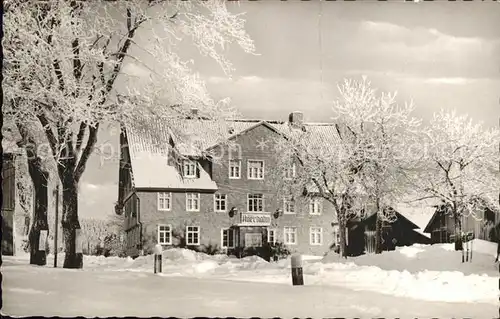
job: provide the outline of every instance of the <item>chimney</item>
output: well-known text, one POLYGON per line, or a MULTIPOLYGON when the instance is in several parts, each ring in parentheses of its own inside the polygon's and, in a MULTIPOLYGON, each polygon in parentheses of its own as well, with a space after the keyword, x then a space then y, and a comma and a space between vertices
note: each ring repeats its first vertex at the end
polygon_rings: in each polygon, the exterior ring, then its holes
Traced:
POLYGON ((198 109, 196 108, 191 108, 191 113, 192 117, 197 118, 198 116, 198 109))
POLYGON ((295 111, 289 114, 289 121, 292 126, 295 127, 299 128, 302 127, 303 123, 303 113, 299 111, 295 111))

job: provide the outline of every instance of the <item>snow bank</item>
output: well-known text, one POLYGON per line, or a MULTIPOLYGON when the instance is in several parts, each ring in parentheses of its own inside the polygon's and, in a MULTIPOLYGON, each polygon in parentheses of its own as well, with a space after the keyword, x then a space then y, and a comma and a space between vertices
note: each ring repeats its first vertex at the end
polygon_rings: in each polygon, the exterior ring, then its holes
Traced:
MULTIPOLYGON (((317 256, 303 258, 305 285, 340 286, 356 290, 372 291, 390 295, 432 301, 498 303, 498 270, 493 261, 496 254, 496 244, 474 239, 473 245, 474 250, 472 262, 461 263, 461 252, 456 252, 451 244, 431 245, 416 245, 409 247, 401 247, 394 251, 365 255, 354 258, 344 259, 333 253, 327 255, 320 261, 317 256)), ((184 249, 169 249, 162 252, 162 276, 203 277, 230 280, 291 284, 290 258, 270 263, 257 256, 246 257, 239 259, 223 255, 212 256, 184 249)), ((84 256, 84 270, 124 271, 153 273, 154 256, 150 255, 134 259, 128 258, 84 256)), ((53 264, 53 255, 48 256, 48 266, 53 264)), ((64 254, 59 254, 61 266, 64 258, 64 254)))
POLYGON ((454 244, 446 244, 424 245, 418 244, 407 247, 399 247, 394 251, 386 251, 381 254, 368 254, 353 258, 345 259, 339 258, 339 254, 331 253, 327 254, 323 260, 324 263, 328 263, 335 262, 339 263, 352 262, 359 266, 376 266, 382 269, 387 270, 407 271, 411 273, 416 273, 426 271, 457 271, 467 275, 480 275, 485 274, 489 276, 498 276, 498 271, 497 267, 494 263, 494 256, 496 256, 496 244, 482 240, 476 239, 472 241, 472 257, 471 261, 462 263, 462 252, 454 250, 454 244))

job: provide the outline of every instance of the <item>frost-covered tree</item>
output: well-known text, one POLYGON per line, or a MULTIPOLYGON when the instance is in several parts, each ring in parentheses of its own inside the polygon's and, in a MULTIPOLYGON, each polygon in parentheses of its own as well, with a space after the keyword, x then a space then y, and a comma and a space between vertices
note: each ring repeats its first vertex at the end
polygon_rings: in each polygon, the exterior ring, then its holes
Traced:
POLYGON ((500 174, 498 170, 498 143, 500 136, 498 128, 487 129, 483 127, 482 123, 476 123, 466 115, 459 115, 454 111, 442 110, 434 115, 427 130, 427 135, 418 149, 423 156, 420 161, 420 167, 413 179, 414 186, 421 194, 425 194, 424 198, 432 198, 442 202, 442 206, 454 218, 456 241, 455 249, 462 250, 461 234, 462 220, 468 218, 480 220, 485 209, 498 210, 498 186, 500 182, 500 174))
POLYGON ((45 143, 50 146, 51 156, 57 166, 57 174, 62 187, 62 224, 65 247, 64 268, 83 268, 82 254, 75 251, 76 229, 80 228, 78 217, 78 184, 96 144, 98 131, 103 122, 116 122, 123 127, 148 129, 153 119, 160 119, 175 132, 177 119, 193 107, 198 108, 203 116, 216 120, 228 115, 224 104, 211 99, 202 80, 179 55, 180 45, 192 44, 202 56, 211 57, 228 75, 233 67, 224 55, 234 42, 246 52, 253 52, 254 46, 244 29, 244 19, 239 15, 230 13, 222 0, 198 1, 144 1, 140 0, 92 1, 22 1, 10 0, 5 2, 4 27, 4 112, 10 121, 23 125, 22 136, 35 136, 29 143, 36 151, 45 143), (146 69, 147 75, 136 80, 125 67, 146 69), (32 127, 44 130, 43 138, 30 134, 32 127), (127 97, 125 104, 117 101, 117 90, 127 97))
POLYGON ((306 126, 302 129, 296 128, 284 133, 285 137, 278 145, 277 160, 280 168, 278 174, 284 175, 291 166, 291 162, 295 162, 297 167, 295 178, 290 179, 276 178, 280 192, 299 198, 306 194, 306 197, 319 196, 332 204, 339 228, 341 256, 346 256, 346 229, 347 223, 373 207, 377 214, 378 233, 377 250, 381 252, 381 222, 394 222, 395 216, 390 207, 406 191, 405 175, 406 166, 412 161, 404 151, 405 146, 419 126, 419 122, 411 117, 413 105, 398 106, 395 101, 395 94, 378 93, 364 77, 361 81, 346 80, 338 87, 340 97, 334 102, 332 118, 336 129, 331 136, 318 136, 318 132, 311 130, 306 126))
POLYGON ((412 113, 415 108, 412 102, 399 105, 396 101, 397 93, 379 92, 372 87, 370 82, 364 77, 362 81, 346 81, 340 90, 343 101, 335 103, 336 120, 345 124, 353 136, 354 148, 360 147, 364 164, 358 176, 364 192, 368 199, 373 203, 376 214, 376 253, 382 253, 382 223, 393 223, 397 218, 392 207, 413 191, 407 177, 415 169, 416 161, 411 146, 418 141, 421 131, 420 125, 421 121, 413 117, 412 113))

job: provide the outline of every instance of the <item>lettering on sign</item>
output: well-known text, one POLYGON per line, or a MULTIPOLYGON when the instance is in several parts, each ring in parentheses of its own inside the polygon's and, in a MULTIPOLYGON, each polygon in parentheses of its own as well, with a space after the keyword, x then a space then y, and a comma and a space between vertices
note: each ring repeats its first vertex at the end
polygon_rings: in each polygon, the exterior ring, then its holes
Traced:
POLYGON ((271 216, 268 214, 264 214, 246 213, 242 213, 241 216, 241 221, 239 221, 243 224, 252 225, 270 225, 271 221, 271 216))
POLYGON ((39 246, 38 250, 41 251, 45 251, 46 249, 47 238, 48 234, 47 230, 40 230, 39 241, 39 246))

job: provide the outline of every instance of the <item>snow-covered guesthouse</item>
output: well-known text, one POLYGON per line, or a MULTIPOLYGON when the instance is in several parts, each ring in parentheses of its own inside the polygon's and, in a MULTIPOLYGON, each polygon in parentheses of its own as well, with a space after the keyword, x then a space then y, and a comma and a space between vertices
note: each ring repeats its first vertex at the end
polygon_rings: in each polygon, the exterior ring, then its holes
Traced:
POLYGON ((318 255, 327 252, 337 238, 332 225, 333 207, 319 198, 313 198, 299 205, 289 205, 286 198, 280 198, 272 180, 276 166, 272 143, 279 133, 286 133, 304 126, 313 133, 311 143, 330 143, 337 135, 334 124, 321 124, 303 123, 303 113, 295 112, 290 115, 288 122, 278 122, 254 120, 232 120, 226 125, 209 120, 185 119, 180 125, 189 139, 178 142, 168 132, 168 128, 157 124, 157 131, 150 134, 140 133, 130 129, 124 129, 120 137, 121 153, 119 176, 119 190, 116 212, 125 215, 125 228, 128 255, 135 256, 159 243, 165 247, 182 246, 215 247, 229 251, 251 247, 258 247, 268 243, 283 243, 292 251, 318 255), (221 146, 211 157, 203 156, 202 152, 214 149, 221 146))
MULTIPOLYGON (((136 129, 125 128, 120 135, 121 152, 119 175, 119 190, 116 213, 125 215, 126 249, 128 256, 136 256, 151 251, 153 246, 159 243, 165 248, 192 246, 203 250, 215 248, 237 255, 244 249, 257 249, 269 243, 281 243, 291 251, 312 255, 322 255, 340 242, 333 206, 309 189, 307 197, 292 203, 277 188, 275 178, 287 178, 276 173, 284 168, 277 165, 275 143, 285 136, 298 131, 308 132, 306 142, 313 147, 338 148, 339 135, 335 123, 305 123, 301 112, 290 113, 288 121, 236 120, 221 122, 197 118, 197 111, 193 110, 193 115, 176 123, 177 132, 173 135, 165 123, 155 123, 154 131, 140 132, 136 129)), ((285 172, 292 177, 300 167, 292 162, 285 172)))

